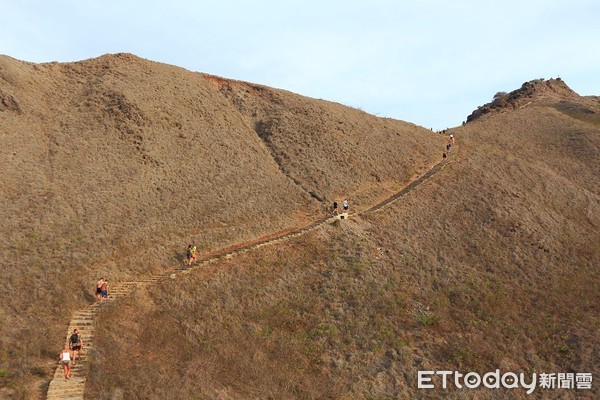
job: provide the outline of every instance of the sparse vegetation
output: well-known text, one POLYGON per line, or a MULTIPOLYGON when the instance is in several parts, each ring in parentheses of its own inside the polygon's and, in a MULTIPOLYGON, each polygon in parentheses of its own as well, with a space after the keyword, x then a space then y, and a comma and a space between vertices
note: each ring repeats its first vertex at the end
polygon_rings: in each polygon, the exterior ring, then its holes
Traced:
MULTIPOLYGON (((0 380, 0 397, 23 397, 22 393, 42 393, 51 376, 71 312, 94 300, 92 286, 100 274, 117 282, 170 269, 181 262, 184 245, 197 242, 201 256, 215 250, 302 225, 323 215, 333 197, 349 195, 356 210, 388 195, 436 160, 441 139, 411 124, 371 116, 334 103, 302 97, 291 93, 196 73, 120 53, 75 63, 32 64, 0 55, 0 163, 2 167, 0 239, 3 286, 0 298, 0 366, 8 375, 0 380), (262 120, 270 130, 270 147, 254 128, 262 120), (29 341, 18 339, 26 330, 29 341), (403 157, 397 157, 397 148, 403 149, 403 157)), ((267 339, 278 332, 264 324, 267 339)), ((205 347, 216 349, 215 341, 204 338, 205 347)))
MULTIPOLYGON (((476 120, 452 131, 461 145, 455 159, 423 185, 377 213, 324 226, 301 237, 225 259, 165 283, 142 290, 103 312, 97 330, 86 396, 92 398, 340 398, 473 398, 481 393, 417 391, 415 383, 418 370, 594 372, 598 371, 600 279, 599 129, 593 121, 581 118, 591 107, 561 82, 535 81, 508 95, 512 107, 533 102, 533 106, 476 120)), ((181 261, 180 251, 188 241, 200 242, 201 253, 291 227, 322 214, 329 199, 350 192, 353 207, 363 208, 392 193, 437 158, 443 138, 408 124, 376 118, 336 105, 250 84, 196 74, 118 54, 82 63, 34 65, 0 57, 0 91, 12 95, 18 107, 0 109, 2 132, 19 132, 2 136, 3 206, 7 212, 1 223, 4 286, 0 298, 0 397, 25 398, 39 396, 50 377, 71 311, 93 300, 89 287, 100 272, 117 280, 161 270, 181 261), (18 340, 25 331, 29 341, 18 340)), ((563 391, 558 395, 573 399, 582 393, 563 391)), ((528 398, 523 392, 509 392, 505 397, 528 398)), ((597 398, 597 385, 589 394, 597 398)))
MULTIPOLYGON (((447 166, 427 184, 376 215, 331 225, 304 237, 224 262, 150 293, 143 293, 142 312, 130 304, 102 320, 99 345, 109 360, 129 345, 109 333, 131 325, 143 327, 167 315, 180 314, 183 319, 176 326, 195 326, 197 332, 209 333, 219 344, 217 353, 194 345, 194 337, 180 333, 175 340, 189 341, 195 355, 184 359, 181 369, 194 376, 182 378, 177 387, 165 387, 160 396, 184 397, 189 396, 237 398, 260 397, 266 393, 280 398, 410 398, 420 395, 414 387, 418 369, 477 371, 594 371, 598 366, 592 351, 600 345, 597 331, 600 299, 598 269, 599 204, 585 193, 600 193, 597 179, 597 145, 582 146, 573 141, 599 142, 595 126, 572 125, 571 119, 550 108, 536 107, 495 120, 479 121, 454 132, 461 143, 457 161, 447 166), (522 126, 528 126, 527 135, 520 134, 522 126), (272 264, 285 259, 280 269, 272 264)), ((144 393, 144 385, 161 378, 153 368, 137 369, 126 382, 116 371, 129 368, 125 361, 101 364, 103 373, 117 379, 109 388, 91 381, 90 396, 108 396, 113 389, 144 393)), ((168 329, 141 347, 153 348, 173 334, 168 329)), ((154 355, 135 353, 135 365, 149 365, 154 355)), ((506 396, 525 398, 524 393, 510 392, 506 396)), ((468 398, 468 393, 451 392, 457 398, 468 398)), ((573 398, 579 393, 563 392, 564 397, 573 398)))
POLYGON ((508 93, 506 92, 498 92, 494 95, 493 100, 506 99, 508 97, 508 93))

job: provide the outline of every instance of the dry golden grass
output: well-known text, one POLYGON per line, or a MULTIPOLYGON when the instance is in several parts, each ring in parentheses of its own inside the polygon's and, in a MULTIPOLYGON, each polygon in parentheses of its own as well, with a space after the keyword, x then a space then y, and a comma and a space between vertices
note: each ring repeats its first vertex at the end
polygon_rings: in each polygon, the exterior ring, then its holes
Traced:
POLYGON ((453 132, 461 143, 456 159, 429 181, 380 213, 327 226, 298 239, 235 257, 138 294, 101 318, 97 339, 98 352, 88 383, 88 396, 160 399, 334 398, 339 399, 451 398, 464 399, 544 398, 598 398, 598 385, 591 391, 537 391, 530 397, 523 391, 420 391, 416 389, 417 371, 426 369, 488 372, 499 368, 505 372, 599 372, 600 236, 600 163, 600 130, 598 125, 568 116, 553 105, 537 103, 509 113, 486 116, 453 132))
POLYGON ((116 282, 164 270, 180 262, 186 243, 198 243, 201 254, 270 233, 292 228, 322 216, 332 200, 347 196, 356 210, 388 195, 437 160, 444 139, 410 123, 379 118, 333 103, 311 99, 278 90, 230 81, 144 60, 124 53, 73 63, 31 64, 0 55, 0 251, 3 286, 0 296, 0 396, 34 397, 41 391, 30 382, 48 382, 71 312, 94 300, 91 289, 101 274, 116 282))

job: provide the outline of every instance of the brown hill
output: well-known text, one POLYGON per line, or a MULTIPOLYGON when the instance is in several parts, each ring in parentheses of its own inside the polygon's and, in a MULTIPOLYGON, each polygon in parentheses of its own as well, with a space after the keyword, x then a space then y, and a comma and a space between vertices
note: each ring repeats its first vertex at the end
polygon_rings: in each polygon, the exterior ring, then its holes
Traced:
POLYGON ((528 380, 532 373, 592 373, 595 377, 600 371, 599 357, 600 251, 600 123, 588 119, 585 111, 561 111, 559 105, 566 101, 587 109, 587 100, 559 96, 551 102, 533 99, 528 107, 487 115, 452 131, 460 143, 457 157, 432 179, 381 212, 327 226, 298 239, 251 252, 134 295, 130 300, 102 316, 97 334, 97 358, 93 365, 87 393, 90 397, 159 398, 325 398, 348 399, 444 398, 469 399, 541 398, 598 398, 598 385, 591 390, 539 389, 530 397, 521 389, 417 390, 417 370, 495 371, 525 373, 528 380))
POLYGON ((3 289, 0 293, 0 352, 0 390, 18 397, 31 395, 30 381, 35 377, 47 382, 72 311, 93 300, 92 286, 100 274, 114 282, 159 271, 179 263, 186 243, 199 243, 201 254, 300 225, 322 216, 332 200, 348 197, 354 209, 364 208, 396 190, 436 161, 444 139, 427 130, 405 122, 378 118, 345 106, 256 85, 209 76, 119 53, 76 63, 32 64, 0 55, 0 233, 0 249, 3 289))

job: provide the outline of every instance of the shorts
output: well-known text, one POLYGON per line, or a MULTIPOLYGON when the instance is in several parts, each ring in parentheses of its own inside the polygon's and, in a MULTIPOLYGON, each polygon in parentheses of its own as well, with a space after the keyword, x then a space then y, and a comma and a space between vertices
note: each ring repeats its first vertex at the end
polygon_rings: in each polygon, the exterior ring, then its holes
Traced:
POLYGON ((68 366, 70 365, 70 361, 63 360, 62 363, 63 366, 68 366))
POLYGON ((96 288, 96 294, 101 294, 102 290, 100 288, 96 288))
POLYGON ((107 290, 101 290, 101 295, 103 298, 107 298, 107 290))
POLYGON ((72 345, 72 349, 73 351, 77 351, 81 350, 81 345, 74 345, 73 347, 72 345))
POLYGON ((345 206, 343 207, 344 211, 348 211, 349 210, 349 206, 345 206))

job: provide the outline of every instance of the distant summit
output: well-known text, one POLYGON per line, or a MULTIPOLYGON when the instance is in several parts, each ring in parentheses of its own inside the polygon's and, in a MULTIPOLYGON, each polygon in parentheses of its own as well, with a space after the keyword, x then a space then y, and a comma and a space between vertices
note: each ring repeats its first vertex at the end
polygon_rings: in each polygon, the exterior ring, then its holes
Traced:
POLYGON ((578 94, 568 87, 566 83, 560 78, 546 80, 542 79, 538 79, 526 82, 520 88, 509 93, 503 92, 498 92, 494 97, 493 101, 477 108, 472 114, 467 117, 467 122, 471 122, 489 113, 509 111, 523 107, 536 100, 552 100, 556 101, 567 100, 573 100, 582 98, 578 94))

